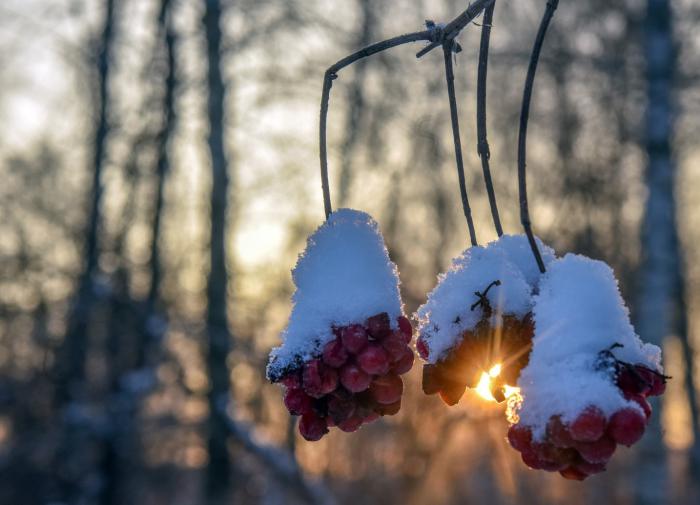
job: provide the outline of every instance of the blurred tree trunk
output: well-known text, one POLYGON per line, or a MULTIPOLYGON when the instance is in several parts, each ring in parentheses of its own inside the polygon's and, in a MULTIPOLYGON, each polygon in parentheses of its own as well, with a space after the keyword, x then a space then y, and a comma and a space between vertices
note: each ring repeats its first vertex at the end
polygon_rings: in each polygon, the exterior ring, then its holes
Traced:
MULTIPOLYGON (((154 172, 155 194, 151 219, 151 242, 149 266, 151 271, 150 285, 145 305, 139 303, 131 297, 129 290, 129 274, 127 260, 123 260, 114 277, 110 313, 107 349, 110 360, 109 394, 106 407, 107 421, 110 425, 101 448, 100 472, 103 483, 99 499, 100 505, 114 505, 128 500, 129 492, 126 482, 130 476, 128 472, 139 464, 137 455, 143 450, 138 443, 138 427, 137 410, 144 396, 154 383, 156 374, 153 356, 156 344, 162 335, 163 324, 157 310, 161 278, 159 245, 161 222, 164 200, 164 187, 168 164, 168 144, 173 131, 174 115, 175 71, 175 34, 170 21, 170 0, 162 0, 157 21, 157 39, 153 59, 165 58, 164 77, 155 79, 155 88, 163 87, 161 104, 155 105, 161 113, 162 119, 154 136, 157 152, 157 159, 154 172)), ((118 244, 121 250, 129 226, 133 224, 133 217, 125 224, 118 244)), ((137 139, 134 148, 144 141, 143 137, 137 139)), ((137 184, 133 182, 132 193, 134 197, 137 184)), ((133 213, 131 204, 127 214, 133 213)))
POLYGON ((88 346, 87 327, 94 295, 94 277, 98 269, 99 251, 99 234, 101 222, 102 184, 102 176, 107 140, 109 133, 109 109, 108 86, 110 66, 110 53, 113 41, 115 4, 117 0, 105 0, 105 19, 97 61, 97 72, 98 90, 96 107, 97 111, 97 123, 94 138, 92 173, 92 184, 89 190, 90 205, 88 219, 85 231, 85 261, 76 296, 68 319, 67 328, 58 363, 59 368, 56 395, 59 406, 71 400, 76 393, 75 389, 84 380, 86 355, 88 346))
POLYGON ((207 81, 209 94, 208 99, 208 118, 209 128, 208 143, 211 160, 212 178, 210 220, 210 269, 207 286, 207 325, 208 349, 206 364, 209 377, 207 443, 209 458, 206 474, 206 489, 207 503, 214 505, 223 501, 229 488, 231 466, 227 444, 227 426, 223 411, 229 396, 229 375, 227 360, 232 342, 227 319, 227 297, 228 275, 226 264, 226 249, 225 245, 228 189, 227 163, 224 145, 224 125, 225 89, 221 69, 221 45, 222 33, 220 28, 222 9, 219 0, 207 0, 203 22, 206 35, 208 66, 207 81))
POLYGON ((86 364, 90 341, 88 337, 90 319, 100 290, 96 289, 96 277, 99 267, 99 236, 102 219, 102 178, 107 143, 110 131, 108 86, 110 74, 110 57, 114 39, 115 12, 116 0, 105 0, 105 19, 96 61, 97 70, 96 121, 92 163, 92 182, 88 192, 90 203, 85 232, 85 256, 83 268, 66 326, 64 339, 57 353, 54 399, 56 409, 60 412, 60 442, 56 452, 53 467, 55 487, 51 492, 57 494, 60 502, 69 504, 80 503, 92 503, 97 497, 99 486, 94 484, 99 480, 97 475, 99 471, 91 449, 94 435, 101 420, 96 418, 86 406, 87 397, 86 364))
MULTIPOLYGON (((677 309, 677 282, 682 279, 674 191, 676 169, 671 146, 674 120, 672 98, 675 61, 671 8, 669 0, 648 0, 645 36, 647 71, 646 147, 648 158, 646 181, 648 192, 642 232, 643 261, 641 275, 642 286, 638 308, 638 330, 644 340, 660 345, 675 328, 673 318, 677 309)), ((661 403, 657 401, 654 415, 639 449, 638 475, 635 481, 636 502, 644 505, 667 503, 669 494, 667 458, 661 427, 661 403)))
POLYGON ((156 191, 151 223, 151 241, 149 265, 150 269, 150 280, 143 331, 143 336, 137 358, 137 367, 143 367, 148 362, 148 356, 161 338, 164 330, 164 322, 159 313, 160 288, 162 273, 160 253, 161 227, 165 196, 165 185, 170 165, 168 148, 174 131, 176 115, 175 110, 175 90, 177 85, 176 44, 176 34, 171 22, 171 13, 172 5, 170 0, 162 0, 158 20, 158 32, 164 43, 166 66, 162 104, 162 121, 156 137, 158 158, 156 163, 155 178, 156 191))
MULTIPOLYGON (((349 195, 352 182, 352 167, 363 125, 366 106, 364 96, 364 88, 367 72, 367 61, 363 60, 354 65, 355 73, 348 89, 348 103, 349 107, 344 132, 346 136, 341 149, 341 158, 338 194, 338 204, 341 208, 346 205, 349 195)), ((352 50, 368 46, 373 42, 375 20, 374 7, 371 0, 359 0, 361 11, 361 28, 352 50)))

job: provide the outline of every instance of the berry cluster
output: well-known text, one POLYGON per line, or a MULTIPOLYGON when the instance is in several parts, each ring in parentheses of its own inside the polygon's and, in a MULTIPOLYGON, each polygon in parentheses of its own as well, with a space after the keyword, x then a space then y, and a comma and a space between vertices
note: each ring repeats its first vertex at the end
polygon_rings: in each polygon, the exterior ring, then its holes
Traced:
MULTIPOLYGON (((483 314, 474 328, 463 332, 458 342, 436 364, 424 364, 422 386, 424 392, 429 395, 437 393, 448 406, 456 404, 462 397, 467 387, 476 387, 482 373, 496 363, 503 363, 501 373, 490 383, 492 395, 500 402, 506 399, 503 390, 505 384, 515 384, 521 370, 527 365, 529 353, 534 332, 534 324, 530 313, 521 319, 513 315, 494 316, 492 308, 486 294, 491 287, 500 285, 500 281, 494 281, 482 292, 475 293, 478 299, 471 307, 472 311, 481 305, 483 314)), ((416 347, 419 354, 424 360, 428 359, 429 349, 424 339, 420 338, 417 342, 416 347)))
POLYGON ((412 336, 412 326, 405 316, 398 317, 398 330, 392 330, 388 314, 384 312, 367 319, 364 325, 354 324, 333 329, 335 339, 327 343, 322 351, 322 355, 285 374, 280 380, 286 388, 284 403, 291 415, 300 415, 299 431, 306 440, 315 441, 323 437, 331 426, 336 426, 344 432, 355 432, 363 423, 369 423, 384 415, 394 415, 400 410, 403 382, 400 376, 412 368, 414 355, 409 346, 412 336))
MULTIPOLYGON (((652 411, 646 397, 662 395, 665 390, 665 376, 640 364, 634 365, 614 360, 614 376, 617 387, 621 390, 625 398, 638 404, 640 409, 627 406, 623 406, 608 417, 597 407, 593 405, 588 406, 570 423, 564 423, 559 415, 551 416, 547 424, 544 439, 540 441, 534 441, 529 427, 515 424, 510 427, 508 437, 511 446, 520 452, 523 462, 531 468, 549 471, 557 471, 565 478, 575 480, 583 480, 589 476, 604 471, 618 444, 624 445, 629 447, 641 439, 652 411)), ((611 354, 608 350, 601 354, 611 354)))

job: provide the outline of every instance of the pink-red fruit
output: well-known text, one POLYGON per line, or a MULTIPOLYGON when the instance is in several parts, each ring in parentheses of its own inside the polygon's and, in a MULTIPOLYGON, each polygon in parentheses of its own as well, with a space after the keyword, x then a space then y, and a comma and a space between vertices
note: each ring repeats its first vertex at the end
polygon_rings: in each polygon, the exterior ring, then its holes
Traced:
POLYGON ((299 430, 302 436, 308 441, 319 441, 328 431, 326 421, 311 411, 301 416, 299 424, 299 430))
POLYGON ((365 329, 362 325, 356 324, 345 327, 341 331, 341 339, 344 346, 350 353, 355 354, 362 350, 367 345, 368 341, 367 333, 365 329))
POLYGON ((362 370, 369 374, 376 375, 382 375, 388 372, 390 367, 389 356, 382 346, 376 343, 370 343, 357 355, 357 363, 362 370))
POLYGON ((357 393, 366 390, 369 386, 372 379, 370 375, 365 372, 355 364, 350 363, 345 365, 340 371, 340 382, 349 392, 357 393))
POLYGON ((608 432, 613 439, 618 443, 628 446, 628 447, 640 440, 644 432, 646 421, 642 413, 635 409, 631 408, 624 408, 614 413, 610 421, 608 428, 608 432))
POLYGON ((605 431, 606 425, 606 417, 600 409, 594 406, 589 406, 581 412, 571 424, 569 430, 573 439, 580 442, 591 442, 599 439, 605 431))

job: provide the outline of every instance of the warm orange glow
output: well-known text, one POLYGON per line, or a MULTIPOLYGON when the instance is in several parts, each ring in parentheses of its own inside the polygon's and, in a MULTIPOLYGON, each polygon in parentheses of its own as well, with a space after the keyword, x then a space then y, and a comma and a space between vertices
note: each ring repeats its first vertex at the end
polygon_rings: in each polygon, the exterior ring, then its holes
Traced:
MULTIPOLYGON (((501 373, 502 368, 502 364, 496 364, 487 372, 483 372, 475 390, 479 396, 488 401, 496 402, 496 400, 492 394, 490 389, 491 381, 501 373)), ((520 389, 517 387, 506 385, 504 387, 504 394, 507 399, 514 395, 519 394, 520 389)))

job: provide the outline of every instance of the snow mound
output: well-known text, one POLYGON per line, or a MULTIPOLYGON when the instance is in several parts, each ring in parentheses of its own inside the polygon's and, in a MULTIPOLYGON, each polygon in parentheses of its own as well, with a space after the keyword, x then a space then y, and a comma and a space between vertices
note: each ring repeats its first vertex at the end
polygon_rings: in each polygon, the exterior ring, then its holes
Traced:
POLYGON ((403 314, 399 288, 398 270, 390 259, 376 221, 366 213, 349 209, 338 209, 308 238, 306 249, 300 256, 292 273, 296 290, 292 298, 293 306, 288 325, 281 335, 282 345, 271 350, 266 376, 271 380, 276 380, 286 372, 319 355, 323 346, 334 338, 332 327, 364 322, 369 317, 382 312, 388 313, 393 327, 397 329, 397 318, 403 314))
MULTIPOLYGON (((528 240, 526 236, 522 235, 504 235, 494 242, 490 243, 488 247, 498 249, 503 251, 510 262, 516 266, 532 289, 537 290, 541 274, 528 240)), ((553 249, 545 244, 537 237, 535 237, 543 262, 546 268, 555 258, 555 253, 553 249)))
POLYGON ((454 259, 450 269, 438 277, 438 284, 428 296, 426 303, 421 306, 416 313, 420 338, 425 342, 429 350, 428 363, 435 363, 444 357, 445 353, 460 341, 464 331, 473 329, 482 317, 484 309, 480 306, 471 311, 471 307, 478 299, 474 292, 483 292, 493 281, 500 281, 500 285, 492 286, 486 295, 495 313, 508 314, 524 317, 531 309, 531 288, 518 267, 510 261, 503 247, 497 247, 492 244, 486 247, 477 246, 466 250, 462 255, 454 259))
POLYGON ((523 369, 518 383, 523 400, 518 412, 521 424, 531 427, 535 439, 540 440, 544 437, 547 420, 554 415, 561 415, 563 422, 570 422, 589 405, 596 405, 608 416, 625 406, 640 409, 636 403, 625 400, 614 382, 614 371, 610 363, 601 359, 601 353, 609 349, 617 359, 634 364, 642 364, 661 372, 661 351, 657 346, 642 343, 630 323, 628 310, 620 294, 617 281, 611 268, 606 263, 578 255, 568 254, 562 258, 552 262, 540 282, 539 294, 535 298, 534 308, 535 334, 528 366, 523 369))

